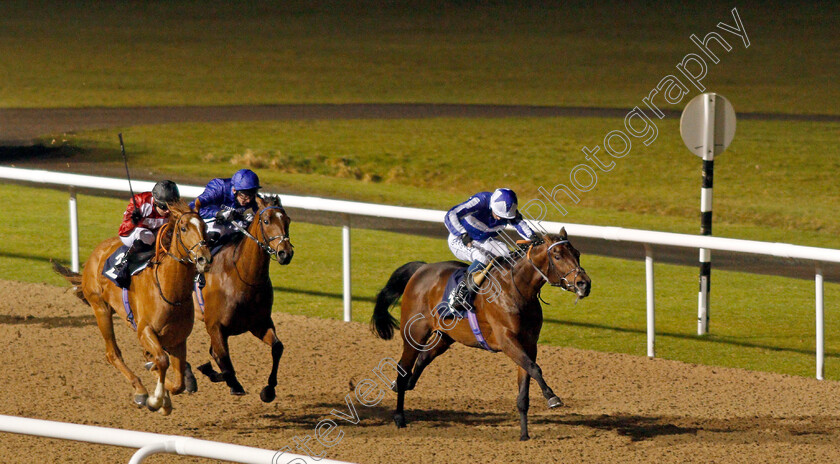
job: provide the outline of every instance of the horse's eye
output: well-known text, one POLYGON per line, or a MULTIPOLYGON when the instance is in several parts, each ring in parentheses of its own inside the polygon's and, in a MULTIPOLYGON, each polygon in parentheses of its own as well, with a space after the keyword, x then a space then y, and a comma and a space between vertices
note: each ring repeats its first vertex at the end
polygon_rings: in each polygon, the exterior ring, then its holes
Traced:
POLYGON ((184 232, 186 232, 186 227, 181 227, 181 231, 184 232))
POLYGON ((269 220, 268 219, 264 219, 263 222, 265 224, 269 224, 269 220))

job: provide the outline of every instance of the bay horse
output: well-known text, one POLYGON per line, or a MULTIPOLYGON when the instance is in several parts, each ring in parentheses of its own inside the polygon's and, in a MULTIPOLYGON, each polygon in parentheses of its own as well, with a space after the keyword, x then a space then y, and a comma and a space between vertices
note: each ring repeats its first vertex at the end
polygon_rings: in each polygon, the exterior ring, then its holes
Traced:
POLYGON ((271 317, 274 293, 268 272, 271 257, 282 265, 291 263, 294 252, 289 236, 290 218, 276 196, 257 197, 256 202, 259 209, 243 237, 224 246, 205 274, 206 284, 202 292, 203 300, 203 314, 198 310, 202 305, 194 293, 196 318, 203 320, 210 339, 210 353, 221 372, 216 372, 209 361, 197 368, 213 382, 225 382, 233 395, 244 395, 245 391, 236 376, 229 352, 228 337, 249 332, 271 347, 272 365, 267 384, 259 395, 263 402, 274 401, 278 364, 284 349, 276 334, 276 329, 271 317))
POLYGON ((109 256, 122 245, 118 237, 109 238, 96 247, 87 261, 81 275, 53 262, 54 269, 73 285, 76 296, 93 308, 98 326, 106 345, 106 357, 128 380, 134 387, 133 404, 168 415, 172 409, 170 394, 180 394, 185 388, 184 376, 186 365, 186 341, 194 325, 191 291, 196 272, 203 272, 212 259, 205 243, 206 225, 196 211, 190 210, 184 202, 169 203, 170 220, 158 230, 154 257, 147 268, 132 277, 127 295, 136 323, 136 333, 147 361, 152 361, 151 370, 158 375, 157 385, 151 397, 139 378, 126 366, 114 335, 112 314, 116 313, 130 325, 123 303, 123 290, 102 274, 104 264, 109 256), (173 374, 166 376, 171 363, 173 374))
MULTIPOLYGON (((479 291, 473 304, 479 327, 490 349, 503 352, 517 364, 519 389, 517 404, 520 420, 520 440, 529 440, 527 414, 529 407, 529 383, 533 376, 551 408, 562 406, 562 402, 546 383, 536 362, 537 344, 543 321, 542 308, 538 297, 545 282, 576 294, 578 299, 589 296, 592 281, 580 265, 580 253, 571 245, 564 229, 559 234, 545 235, 521 245, 513 262, 495 266, 486 277, 496 284, 495 292, 479 291)), ((402 327, 403 351, 399 362, 400 372, 394 386, 398 396, 394 419, 398 428, 405 427, 404 403, 405 391, 413 389, 424 369, 456 341, 471 347, 482 347, 466 319, 440 318, 436 312, 449 276, 467 264, 457 261, 434 263, 410 262, 394 271, 384 288, 379 292, 371 321, 371 329, 382 339, 392 339, 395 328, 402 327), (400 326, 388 311, 402 295, 400 326)))

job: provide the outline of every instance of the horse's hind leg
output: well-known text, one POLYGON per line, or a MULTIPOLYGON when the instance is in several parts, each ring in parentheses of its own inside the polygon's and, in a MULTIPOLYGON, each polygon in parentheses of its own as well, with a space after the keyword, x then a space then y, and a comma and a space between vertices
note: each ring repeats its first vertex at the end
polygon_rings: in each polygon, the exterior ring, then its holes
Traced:
MULTIPOLYGON (((418 319, 413 318, 409 319, 412 323, 407 323, 404 316, 402 327, 403 351, 399 365, 406 373, 406 375, 398 375, 396 383, 396 389, 398 396, 396 409, 394 415, 394 421, 398 428, 406 427, 404 411, 404 405, 405 391, 408 389, 409 381, 417 359, 421 352, 418 348, 424 346, 431 334, 431 328, 424 316, 418 319), (421 344, 416 347, 416 343, 421 344)), ((403 315, 407 314, 404 308, 403 315)))
POLYGON ((278 365, 284 351, 284 347, 277 337, 273 322, 269 321, 268 324, 258 329, 251 330, 252 334, 271 347, 272 361, 272 367, 268 379, 267 384, 260 393, 260 397, 262 401, 267 403, 273 401, 276 396, 275 388, 277 384, 277 377, 278 365))
POLYGON ((437 343, 431 348, 425 351, 420 352, 415 364, 414 369, 410 376, 406 386, 406 390, 413 390, 424 369, 437 357, 445 353, 454 341, 452 338, 447 335, 443 334, 437 343))
MULTIPOLYGON (((147 360, 151 360, 154 364, 153 370, 157 372, 158 380, 154 393, 147 399, 147 406, 150 410, 155 411, 166 405, 169 394, 165 387, 166 380, 166 372, 169 367, 170 361, 168 354, 162 347, 158 338, 151 327, 146 326, 137 328, 140 341, 144 348, 147 360)), ((168 414, 166 408, 164 408, 163 414, 168 414)), ((168 408, 171 412, 171 403, 168 408)))
POLYGON ((149 394, 140 379, 128 368, 123 359, 115 337, 111 309, 105 305, 99 298, 91 296, 89 301, 94 311, 98 327, 105 342, 106 348, 106 357, 109 363, 118 369, 134 387, 134 392, 133 403, 138 407, 144 407, 149 394))

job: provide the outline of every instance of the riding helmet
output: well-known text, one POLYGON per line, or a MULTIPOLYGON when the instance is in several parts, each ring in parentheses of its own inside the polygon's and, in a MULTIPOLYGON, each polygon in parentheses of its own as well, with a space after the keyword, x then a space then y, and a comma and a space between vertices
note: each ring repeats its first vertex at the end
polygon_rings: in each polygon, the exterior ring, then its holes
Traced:
POLYGON ((258 175, 249 169, 242 169, 233 174, 231 179, 233 188, 238 191, 241 190, 252 190, 261 188, 258 175))
POLYGON ((516 195, 512 190, 505 188, 498 188, 491 196, 490 202, 492 211, 498 216, 505 219, 512 219, 516 217, 517 209, 517 199, 516 195))
POLYGON ((152 195, 156 203, 167 205, 172 202, 176 202, 180 200, 180 194, 177 185, 173 182, 169 180, 163 180, 156 183, 152 190, 152 195))

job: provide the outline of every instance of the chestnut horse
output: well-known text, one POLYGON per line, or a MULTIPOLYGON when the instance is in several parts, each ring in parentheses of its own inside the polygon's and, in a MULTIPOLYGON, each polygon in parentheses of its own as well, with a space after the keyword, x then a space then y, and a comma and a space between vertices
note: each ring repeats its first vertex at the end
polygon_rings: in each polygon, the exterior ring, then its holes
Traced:
MULTIPOLYGON (((550 408, 562 406, 562 402, 545 382, 540 367, 536 364, 537 344, 543 320, 539 294, 545 283, 576 293, 578 298, 587 297, 590 291, 591 280, 580 266, 579 252, 571 245, 563 229, 560 234, 545 235, 532 242, 526 242, 515 255, 515 263, 496 266, 487 276, 488 280, 475 298, 474 305, 479 326, 491 350, 503 352, 519 366, 517 407, 520 417, 520 440, 528 440, 527 413, 529 406, 529 384, 532 377, 537 381, 550 408), (493 292, 484 291, 493 287, 493 292)), ((413 389, 423 370, 438 356, 442 354, 456 341, 471 347, 482 348, 466 319, 440 319, 435 310, 442 298, 449 275, 466 264, 456 261, 429 264, 418 262, 407 263, 396 270, 378 295, 370 326, 381 339, 391 339, 398 322, 388 311, 402 295, 401 318, 403 350, 399 365, 401 371, 395 386, 398 396, 394 420, 399 428, 405 427, 404 398, 406 390, 413 389)))
POLYGON ((154 258, 146 269, 131 278, 128 300, 134 313, 137 336, 143 348, 146 360, 152 362, 151 370, 157 374, 159 380, 151 398, 139 378, 126 366, 114 335, 112 314, 116 313, 128 323, 123 304, 123 291, 101 273, 107 258, 123 244, 117 237, 109 238, 96 247, 84 267, 82 274, 75 273, 54 262, 54 269, 74 285, 75 295, 94 309, 97 323, 106 345, 106 358, 133 384, 135 405, 168 415, 172 409, 170 394, 179 394, 185 389, 184 376, 186 364, 186 341, 193 327, 193 304, 191 296, 192 283, 197 271, 202 273, 212 258, 205 244, 206 225, 198 214, 183 203, 169 203, 170 219, 158 232, 154 258), (174 374, 166 376, 171 361, 174 374))
POLYGON ((260 393, 261 401, 268 402, 274 401, 278 364, 283 352, 283 345, 276 336, 275 326, 271 318, 271 311, 273 303, 273 288, 268 274, 270 257, 282 265, 290 264, 294 253, 289 237, 290 218, 286 213, 276 196, 257 197, 258 211, 243 237, 223 247, 205 275, 206 285, 202 291, 204 309, 203 314, 198 311, 199 305, 198 295, 195 295, 196 317, 203 320, 211 342, 210 354, 222 372, 216 372, 209 361, 197 368, 214 382, 225 381, 232 395, 244 395, 245 391, 237 379, 229 354, 228 337, 249 332, 271 347, 272 365, 267 384, 260 393))

